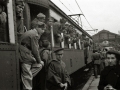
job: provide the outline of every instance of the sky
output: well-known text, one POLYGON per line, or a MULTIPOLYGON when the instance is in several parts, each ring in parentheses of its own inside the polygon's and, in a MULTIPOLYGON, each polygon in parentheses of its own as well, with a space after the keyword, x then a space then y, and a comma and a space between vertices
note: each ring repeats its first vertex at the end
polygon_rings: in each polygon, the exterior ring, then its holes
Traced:
POLYGON ((93 35, 100 31, 104 29, 105 30, 107 30, 113 33, 114 33, 118 34, 118 30, 120 33, 120 0, 50 0, 55 4, 64 12, 68 15, 75 14, 84 14, 79 17, 81 17, 82 27, 84 30, 88 30, 99 29, 96 31, 86 31, 91 35, 93 35), (78 2, 79 8, 77 5, 78 2))

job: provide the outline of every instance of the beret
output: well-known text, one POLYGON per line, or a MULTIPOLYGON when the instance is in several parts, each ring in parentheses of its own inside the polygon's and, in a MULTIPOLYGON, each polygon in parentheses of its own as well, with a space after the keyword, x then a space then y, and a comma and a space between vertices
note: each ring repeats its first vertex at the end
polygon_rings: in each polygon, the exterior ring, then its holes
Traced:
POLYGON ((118 51, 114 50, 109 50, 108 49, 107 54, 115 54, 118 59, 120 59, 120 53, 118 51))

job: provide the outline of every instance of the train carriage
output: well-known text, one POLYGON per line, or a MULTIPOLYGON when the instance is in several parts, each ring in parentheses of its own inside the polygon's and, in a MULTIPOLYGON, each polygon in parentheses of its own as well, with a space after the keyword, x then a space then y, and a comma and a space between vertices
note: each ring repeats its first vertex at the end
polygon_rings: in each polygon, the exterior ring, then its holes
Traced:
MULTIPOLYGON (((6 12, 7 18, 7 20, 5 24, 6 25, 5 32, 6 33, 1 33, 4 35, 5 39, 3 40, 0 39, 0 62, 1 60, 0 67, 0 72, 1 70, 0 79, 0 90, 20 90, 20 68, 18 48, 17 30, 16 19, 16 12, 15 4, 16 0, 8 0, 4 6, 5 8, 4 12, 6 12)), ((60 9, 53 3, 51 1, 47 0, 26 0, 25 5, 25 7, 23 13, 23 26, 25 30, 30 30, 31 28, 31 21, 36 17, 39 12, 43 13, 46 15, 46 23, 48 19, 47 18, 52 17, 53 17, 55 22, 59 21, 63 16, 70 24, 74 26, 75 30, 82 36, 84 33, 85 37, 92 41, 92 39, 90 35, 86 32, 79 26, 69 17, 60 9)), ((78 70, 86 66, 91 63, 91 59, 92 49, 89 44, 87 47, 84 47, 84 41, 80 38, 79 37, 79 41, 81 41, 78 46, 75 43, 75 42, 69 46, 69 44, 66 44, 62 42, 58 43, 60 44, 55 43, 55 40, 54 35, 51 34, 51 37, 53 37, 51 41, 52 45, 52 49, 59 48, 59 47, 64 48, 65 51, 63 60, 66 64, 69 74, 72 74, 78 70), (84 49, 88 50, 87 51, 87 63, 85 63, 85 51, 84 49)), ((4 3, 4 0, 3 1, 4 3)))

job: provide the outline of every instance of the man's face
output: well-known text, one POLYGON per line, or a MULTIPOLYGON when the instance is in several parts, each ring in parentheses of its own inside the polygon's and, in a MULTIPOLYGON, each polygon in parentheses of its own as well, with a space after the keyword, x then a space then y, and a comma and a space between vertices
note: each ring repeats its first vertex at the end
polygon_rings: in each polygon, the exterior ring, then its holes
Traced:
POLYGON ((62 60, 64 51, 62 49, 60 52, 59 50, 56 54, 56 59, 60 61, 62 60))
POLYGON ((45 18, 43 17, 44 18, 39 18, 37 19, 41 22, 45 22, 45 18))
POLYGON ((20 2, 23 4, 18 4, 16 7, 16 11, 18 16, 21 16, 22 13, 25 5, 24 2, 20 2))
POLYGON ((115 54, 107 54, 107 59, 106 60, 109 66, 112 66, 116 65, 116 61, 117 61, 115 54))
POLYGON ((54 20, 53 22, 53 20, 49 20, 48 24, 49 22, 49 25, 53 25, 54 20))

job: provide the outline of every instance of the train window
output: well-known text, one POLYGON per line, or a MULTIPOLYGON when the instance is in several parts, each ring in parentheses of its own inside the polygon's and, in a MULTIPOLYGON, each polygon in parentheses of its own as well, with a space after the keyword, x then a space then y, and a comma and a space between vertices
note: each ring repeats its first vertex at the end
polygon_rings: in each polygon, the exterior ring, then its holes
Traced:
POLYGON ((36 18, 36 17, 39 13, 43 13, 46 17, 45 23, 46 22, 47 22, 49 14, 49 13, 48 9, 40 6, 39 5, 29 4, 30 8, 31 21, 36 18), (37 9, 36 10, 36 8, 37 8, 37 9))
POLYGON ((8 8, 7 10, 7 4, 3 2, 1 3, 0 4, 0 43, 4 43, 9 42, 9 37, 8 33, 9 35, 8 24, 8 18, 7 14, 8 16, 7 12, 8 8))

